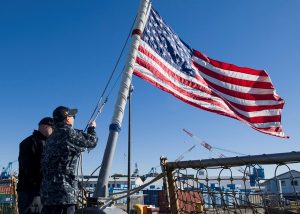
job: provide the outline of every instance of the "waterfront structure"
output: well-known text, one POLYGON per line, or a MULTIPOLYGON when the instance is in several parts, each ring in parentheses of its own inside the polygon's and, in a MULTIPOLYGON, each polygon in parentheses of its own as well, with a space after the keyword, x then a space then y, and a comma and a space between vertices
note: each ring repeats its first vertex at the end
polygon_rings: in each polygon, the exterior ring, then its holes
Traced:
POLYGON ((300 194, 299 196, 300 188, 300 172, 295 170, 291 170, 291 171, 286 172, 269 179, 262 183, 262 186, 265 186, 264 191, 269 194, 273 194, 281 197, 286 199, 295 201, 300 199, 300 194), (296 199, 296 194, 294 193, 298 193, 296 199))
MULTIPOLYGON (((112 193, 114 189, 127 190, 127 177, 121 176, 110 176, 108 180, 108 185, 109 193, 112 193)), ((83 185, 87 190, 92 191, 96 188, 98 176, 84 176, 84 183, 83 185)), ((141 186, 144 183, 140 177, 131 177, 131 189, 137 187, 141 186)))

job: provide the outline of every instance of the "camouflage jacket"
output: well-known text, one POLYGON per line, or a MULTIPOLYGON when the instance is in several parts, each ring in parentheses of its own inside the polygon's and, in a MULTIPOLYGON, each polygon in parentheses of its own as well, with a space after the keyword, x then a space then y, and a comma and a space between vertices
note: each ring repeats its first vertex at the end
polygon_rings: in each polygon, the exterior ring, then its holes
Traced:
POLYGON ((73 129, 71 126, 63 123, 57 123, 53 133, 47 140, 42 157, 42 171, 43 177, 41 187, 41 194, 42 202, 44 205, 77 204, 78 188, 78 182, 76 176, 77 163, 81 153, 87 148, 93 148, 97 145, 97 140, 95 129, 90 127, 86 133, 80 130, 73 129))

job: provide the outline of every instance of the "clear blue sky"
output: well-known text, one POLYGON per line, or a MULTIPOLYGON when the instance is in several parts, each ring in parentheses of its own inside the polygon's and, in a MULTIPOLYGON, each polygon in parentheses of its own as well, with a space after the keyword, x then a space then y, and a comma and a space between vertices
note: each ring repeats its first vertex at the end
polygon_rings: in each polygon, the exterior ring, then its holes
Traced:
MULTIPOLYGON (((183 103, 170 95, 135 77, 133 78, 134 90, 132 104, 132 163, 137 162, 142 173, 148 172, 152 166, 159 166, 159 156, 164 155, 170 160, 174 160, 184 151, 191 147, 195 142, 181 131, 184 127, 212 145, 246 154, 256 154, 300 151, 299 110, 300 70, 300 0, 283 1, 279 0, 248 0, 244 1, 234 0, 219 1, 215 0, 154 0, 153 5, 163 18, 187 44, 213 58, 238 65, 267 70, 280 96, 286 100, 282 121, 285 131, 291 138, 287 140, 274 137, 257 132, 241 122, 198 109, 183 103)), ((133 21, 139 4, 139 0, 113 0, 109 1, 91 0, 86 1, 70 0, 60 0, 0 1, 0 93, 1 97, 0 126, 0 165, 5 166, 10 161, 17 160, 19 142, 32 133, 41 118, 52 114, 53 109, 59 105, 77 107, 79 111, 75 124, 76 128, 84 128, 113 68, 133 21)), ((84 156, 84 172, 89 173, 101 163, 119 85, 119 82, 98 120, 97 131, 100 139, 99 144, 94 150, 84 156)), ((119 139, 111 172, 125 173, 127 162, 124 156, 127 152, 127 112, 119 139)), ((193 151, 185 155, 185 160, 210 158, 209 152, 197 146, 193 151)), ((121 72, 127 53, 127 49, 125 55, 116 72, 121 72)), ((12 167, 17 169, 17 162, 12 167)), ((228 156, 236 154, 223 153, 228 156)))

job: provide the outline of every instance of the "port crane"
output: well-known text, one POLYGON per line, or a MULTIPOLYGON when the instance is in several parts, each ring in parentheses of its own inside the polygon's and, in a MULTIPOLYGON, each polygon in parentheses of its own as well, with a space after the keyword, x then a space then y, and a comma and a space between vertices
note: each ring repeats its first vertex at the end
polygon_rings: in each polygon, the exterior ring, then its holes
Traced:
POLYGON ((6 167, 3 167, 3 168, 0 175, 0 179, 9 179, 11 177, 12 165, 14 162, 17 162, 15 161, 11 161, 13 162, 9 162, 6 167))
MULTIPOLYGON (((220 150, 228 152, 233 153, 240 155, 247 155, 245 154, 236 152, 226 149, 215 147, 202 140, 186 129, 183 129, 183 130, 186 134, 192 138, 203 147, 213 154, 221 158, 225 158, 226 156, 222 153, 217 152, 214 150, 220 150)), ((254 186, 256 182, 254 181, 257 180, 259 178, 264 178, 264 172, 263 168, 259 165, 257 166, 260 168, 257 168, 253 167, 253 171, 252 174, 241 167, 238 167, 238 171, 250 177, 250 185, 253 186, 254 186)))
POLYGON ((220 150, 228 152, 233 153, 240 155, 245 155, 247 154, 240 153, 225 149, 221 148, 215 147, 209 144, 203 140, 202 140, 193 134, 189 131, 185 129, 182 130, 187 134, 187 135, 191 137, 203 147, 213 154, 221 158, 225 158, 226 156, 222 153, 217 152, 214 150, 220 150))

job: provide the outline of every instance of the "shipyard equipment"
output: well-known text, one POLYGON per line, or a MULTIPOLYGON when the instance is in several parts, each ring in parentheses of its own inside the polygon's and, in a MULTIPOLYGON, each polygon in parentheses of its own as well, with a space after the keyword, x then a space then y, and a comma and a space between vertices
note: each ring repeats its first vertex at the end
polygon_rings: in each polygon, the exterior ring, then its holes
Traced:
MULTIPOLYGON (((209 144, 203 140, 202 140, 189 131, 185 129, 182 130, 187 134, 187 135, 191 137, 197 142, 201 144, 201 146, 208 150, 211 153, 219 157, 220 158, 225 158, 227 157, 223 154, 216 151, 214 150, 220 150, 240 155, 245 155, 247 154, 238 153, 227 149, 219 148, 215 147, 210 144, 209 144)), ((241 167, 240 166, 237 170, 242 173, 248 176, 249 176, 250 182, 250 186, 255 186, 258 180, 260 179, 264 179, 265 177, 264 173, 264 169, 259 165, 256 166, 258 167, 252 166, 252 173, 247 171, 241 167)))
POLYGON ((0 177, 0 179, 9 179, 11 176, 12 166, 13 162, 9 162, 7 166, 5 167, 3 167, 0 177))

